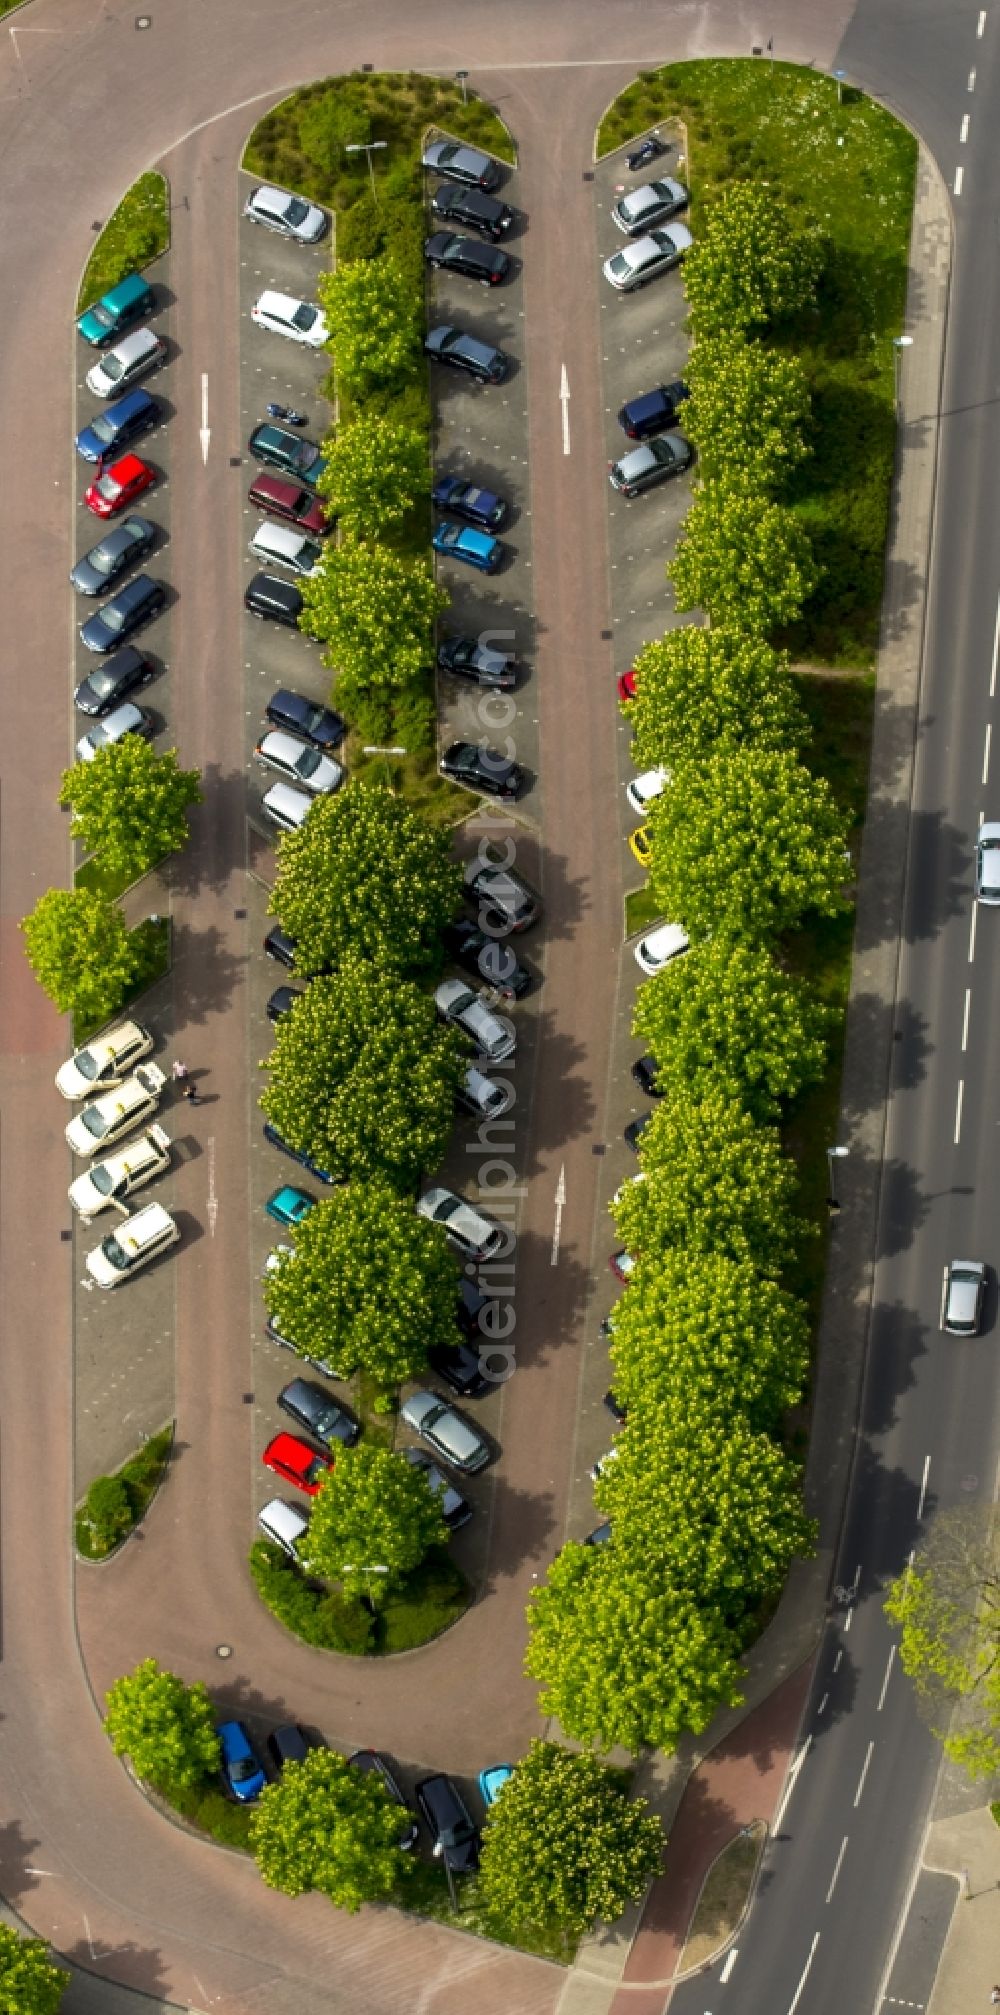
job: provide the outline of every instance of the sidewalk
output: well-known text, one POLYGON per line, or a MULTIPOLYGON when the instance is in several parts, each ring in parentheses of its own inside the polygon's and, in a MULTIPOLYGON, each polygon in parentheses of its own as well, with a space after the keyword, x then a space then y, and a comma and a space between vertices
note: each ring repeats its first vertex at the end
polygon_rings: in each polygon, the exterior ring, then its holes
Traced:
POLYGON ((989 2006, 990 1988, 1000 1980, 1000 1832, 987 1804, 957 1816, 935 1820, 929 1829, 924 1852, 924 1867, 955 1876, 956 1904, 927 2015, 967 2015, 967 2011, 989 2006))

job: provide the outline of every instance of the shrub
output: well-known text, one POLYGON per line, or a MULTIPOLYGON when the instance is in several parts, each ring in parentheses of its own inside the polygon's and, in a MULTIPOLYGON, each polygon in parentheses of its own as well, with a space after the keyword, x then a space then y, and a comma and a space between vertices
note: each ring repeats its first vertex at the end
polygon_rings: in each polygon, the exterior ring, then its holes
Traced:
POLYGON ((98 1476, 91 1485, 84 1504, 82 1519, 90 1534, 92 1550, 99 1556, 108 1554, 133 1526, 132 1506, 126 1485, 119 1476, 98 1476))
POLYGON ((250 1570, 258 1594, 265 1605, 287 1629, 312 1645, 356 1656, 362 1655, 369 1649, 373 1626, 373 1617, 359 1600, 351 1601, 308 1582, 281 1550, 269 1542, 257 1541, 250 1552, 250 1570))

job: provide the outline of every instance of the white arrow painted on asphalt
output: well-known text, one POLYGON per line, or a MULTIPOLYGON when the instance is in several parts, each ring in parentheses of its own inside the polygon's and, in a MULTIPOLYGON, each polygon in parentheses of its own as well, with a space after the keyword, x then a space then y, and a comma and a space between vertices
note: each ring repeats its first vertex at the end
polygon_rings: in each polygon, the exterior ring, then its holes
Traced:
POLYGON ((562 410, 562 431, 563 453, 568 456, 571 452, 570 443, 569 408, 570 394, 568 376, 564 363, 561 368, 561 377, 559 397, 562 410))
POLYGON ((558 1262, 561 1233, 561 1224, 566 1195, 565 1168, 561 1165, 555 1196, 555 1219, 550 1261, 551 1265, 555 1266, 558 1262))
POLYGON ((208 423, 208 373, 203 373, 201 379, 201 426, 199 432, 203 463, 207 465, 207 457, 211 433, 208 423))

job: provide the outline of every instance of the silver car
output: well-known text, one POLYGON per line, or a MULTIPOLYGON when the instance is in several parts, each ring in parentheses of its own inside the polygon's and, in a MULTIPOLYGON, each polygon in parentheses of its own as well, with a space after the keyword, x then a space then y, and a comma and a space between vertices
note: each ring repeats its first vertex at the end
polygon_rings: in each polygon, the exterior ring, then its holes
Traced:
POLYGON ((140 328, 127 335, 101 357, 86 375, 86 385, 97 398, 108 398, 121 394, 140 378, 165 362, 167 350, 166 342, 149 328, 140 328))
POLYGON ((609 481, 621 495, 631 498, 686 469, 692 460, 692 449, 681 433, 673 432, 651 438, 609 465, 609 481))
POLYGON ((436 1185, 418 1197, 416 1205, 418 1214, 443 1228, 449 1240, 465 1259, 476 1262, 490 1260, 506 1250, 508 1242, 507 1232, 455 1191, 436 1185))
POLYGON ((674 223, 668 228, 658 228, 631 242, 604 262, 603 271, 607 280, 619 292, 634 291, 659 275, 668 271, 679 263, 693 242, 691 233, 683 223, 674 223))
POLYGON ((463 980, 451 979, 442 982, 435 991, 435 1004, 442 1019, 457 1026, 474 1041, 482 1057, 492 1064, 506 1062, 515 1052, 516 1040, 513 1028, 484 1005, 480 997, 463 980))
POLYGON ((673 178, 665 177, 636 188, 623 195, 612 207, 612 218, 618 228, 628 235, 642 234, 666 222, 687 205, 689 198, 687 189, 673 178))
POLYGON ((451 1466, 465 1473, 474 1473, 484 1468, 490 1458, 490 1449, 479 1433, 470 1426, 448 1402, 431 1392, 425 1390, 414 1393, 400 1407, 401 1416, 408 1426, 451 1466))
POLYGON ((91 762, 99 750, 117 743, 129 734, 138 733, 148 740, 152 737, 155 725, 151 713, 128 702, 124 702, 92 727, 76 744, 77 761, 91 762))
POLYGON ((943 1271, 940 1325, 942 1330, 955 1335, 973 1335, 978 1333, 981 1327, 987 1277, 987 1267, 983 1262, 975 1261, 953 1260, 943 1271))
POLYGON ((452 141, 438 141, 427 146, 422 155, 422 165, 461 185, 491 191, 500 185, 501 175, 499 167, 491 158, 474 148, 452 141))
POLYGON ((472 1515, 472 1508, 438 1468, 426 1451, 413 1447, 403 1450, 404 1458, 412 1468, 420 1470, 425 1476, 430 1489, 438 1496, 443 1518, 449 1529, 453 1530, 468 1522, 472 1515))
POLYGON ((269 185, 261 185, 252 192, 244 207, 244 216, 279 234, 305 244, 315 244, 324 234, 328 225, 327 215, 321 208, 299 197, 269 185))
POLYGON ((311 744, 286 731, 275 730, 264 734, 256 745, 255 753, 261 766, 275 770, 286 780, 312 795, 332 793, 340 787, 345 773, 343 767, 332 758, 324 755, 311 744))
POLYGON ((976 846, 975 891, 977 900, 988 905, 1000 905, 1000 822, 987 822, 980 826, 976 846))

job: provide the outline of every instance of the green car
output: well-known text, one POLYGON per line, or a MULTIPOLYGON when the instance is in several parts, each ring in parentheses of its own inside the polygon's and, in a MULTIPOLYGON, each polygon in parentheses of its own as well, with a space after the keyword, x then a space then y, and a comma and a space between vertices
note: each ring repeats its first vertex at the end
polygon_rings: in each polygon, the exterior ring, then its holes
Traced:
POLYGON ((130 274, 80 317, 77 324, 78 331, 87 342, 96 347, 104 347, 155 312, 156 297, 148 282, 140 274, 130 274))
POLYGON ((289 429, 266 421, 254 428, 248 440, 248 451, 254 459, 295 478, 300 482, 314 489, 325 467, 320 447, 289 429))
POLYGON ((315 1198, 293 1185, 287 1184, 278 1188, 266 1201, 264 1206, 266 1214, 279 1224, 294 1228, 307 1216, 314 1206, 315 1198))

